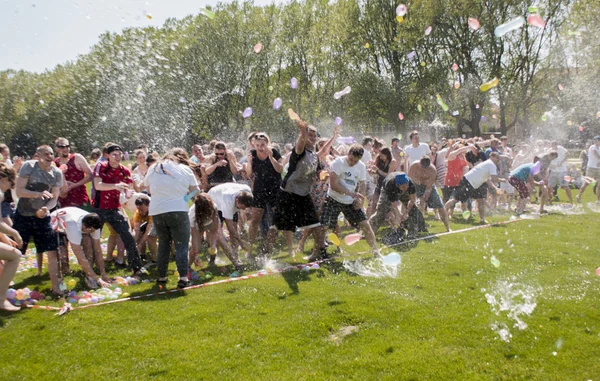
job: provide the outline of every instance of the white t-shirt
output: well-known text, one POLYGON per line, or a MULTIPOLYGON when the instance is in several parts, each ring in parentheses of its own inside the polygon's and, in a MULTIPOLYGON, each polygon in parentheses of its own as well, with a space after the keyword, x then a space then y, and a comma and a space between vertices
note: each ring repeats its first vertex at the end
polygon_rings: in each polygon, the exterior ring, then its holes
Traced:
MULTIPOLYGON (((412 144, 405 147, 404 150, 405 157, 408 159, 409 166, 418 161, 425 155, 430 155, 431 151, 427 143, 420 143, 418 147, 414 147, 412 144)), ((409 170, 405 169, 407 171, 409 170)))
POLYGON ((243 191, 251 192, 249 185, 234 183, 225 183, 214 187, 209 190, 208 194, 216 206, 218 211, 220 211, 225 219, 233 219, 235 213, 240 210, 235 205, 235 199, 238 194, 243 191))
POLYGON ((188 212, 188 203, 184 200, 184 196, 189 192, 189 188, 198 185, 196 178, 190 168, 183 164, 178 164, 171 161, 164 161, 164 162, 152 165, 149 169, 144 180, 144 185, 149 187, 152 197, 149 208, 149 215, 153 216, 170 212, 188 212))
MULTIPOLYGON (((69 241, 73 244, 81 245, 82 237, 82 219, 89 214, 87 211, 76 207, 66 207, 54 211, 51 215, 52 218, 60 218, 65 224, 66 230, 65 232, 69 241)), ((90 236, 95 240, 99 240, 101 237, 101 229, 96 229, 90 236)))
POLYGON ((566 160, 565 160, 568 154, 568 152, 565 148, 561 146, 557 146, 556 151, 558 153, 558 157, 551 162, 550 166, 550 170, 553 172, 565 172, 567 171, 566 160), (557 164, 563 161, 564 161, 561 165, 557 164))
POLYGON ((497 168, 495 163, 488 159, 472 168, 464 177, 467 179, 474 189, 477 189, 491 178, 492 175, 495 176, 497 175, 497 168))
MULTIPOLYGON (((336 174, 339 180, 339 184, 346 190, 351 192, 355 192, 359 182, 363 182, 366 181, 366 167, 364 163, 360 161, 352 167, 349 166, 347 162, 347 156, 343 156, 335 159, 330 166, 330 171, 336 174)), ((352 197, 335 191, 329 186, 328 196, 343 204, 350 204, 354 201, 352 197)))
POLYGON ((600 168, 600 160, 598 159, 597 159, 596 155, 600 155, 600 150, 595 144, 591 145, 591 146, 588 151, 588 168, 600 168), (595 150, 595 155, 594 153, 595 150))

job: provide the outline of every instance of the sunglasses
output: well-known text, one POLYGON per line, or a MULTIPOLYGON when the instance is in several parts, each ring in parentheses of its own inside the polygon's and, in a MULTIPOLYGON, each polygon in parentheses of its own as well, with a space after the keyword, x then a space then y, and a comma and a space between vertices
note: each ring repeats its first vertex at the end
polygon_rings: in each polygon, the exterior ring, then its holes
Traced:
POLYGON ((257 134, 253 137, 256 139, 265 139, 266 141, 267 137, 267 136, 263 134, 257 134))
POLYGON ((223 156, 226 154, 224 153, 215 153, 216 156, 223 156))
POLYGON ((64 148, 68 148, 71 146, 69 145, 56 145, 56 148, 62 149, 64 148))

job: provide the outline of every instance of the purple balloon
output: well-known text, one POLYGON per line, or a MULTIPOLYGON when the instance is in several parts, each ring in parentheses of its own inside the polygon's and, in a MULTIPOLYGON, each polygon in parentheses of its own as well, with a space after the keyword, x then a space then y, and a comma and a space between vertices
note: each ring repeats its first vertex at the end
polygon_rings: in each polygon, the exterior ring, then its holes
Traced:
POLYGON ((253 113, 253 111, 251 107, 248 107, 243 111, 242 116, 244 119, 250 117, 253 113))
POLYGON ((282 99, 278 97, 278 98, 275 99, 273 103, 273 108, 274 110, 278 110, 282 105, 282 99))
POLYGON ((335 123, 338 127, 339 126, 342 124, 342 118, 340 117, 336 117, 335 119, 335 123))
POLYGON ((298 86, 298 81, 294 76, 292 79, 291 77, 291 83, 290 81, 292 89, 296 89, 298 86))
POLYGON ((337 138, 337 142, 341 144, 351 144, 355 143, 355 141, 354 137, 351 136, 347 137, 341 137, 341 136, 337 138))
POLYGON ((484 123, 486 120, 485 116, 482 116, 481 119, 484 123))

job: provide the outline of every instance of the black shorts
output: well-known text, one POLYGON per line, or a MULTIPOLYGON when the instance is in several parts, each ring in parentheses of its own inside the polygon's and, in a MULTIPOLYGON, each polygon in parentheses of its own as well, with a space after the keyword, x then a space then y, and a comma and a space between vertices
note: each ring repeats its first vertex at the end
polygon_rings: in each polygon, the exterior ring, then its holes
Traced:
POLYGON ((365 214, 362 209, 355 209, 353 204, 343 204, 328 196, 324 204, 321 216, 321 225, 326 226, 330 229, 336 228, 340 212, 344 214, 344 216, 353 227, 357 227, 359 223, 367 219, 365 214))
POLYGON ((13 228, 18 231, 23 241, 23 245, 20 252, 25 253, 31 237, 33 238, 37 252, 40 253, 57 250, 58 244, 57 234, 53 229, 50 215, 42 219, 38 218, 35 216, 23 216, 17 212, 15 215, 13 228))
POLYGON ((277 197, 280 190, 259 190, 258 193, 255 189, 253 192, 253 207, 255 208, 266 209, 268 204, 272 209, 274 209, 277 201, 277 197))
MULTIPOLYGON (((221 211, 218 211, 218 216, 221 223, 223 223, 225 222, 225 218, 223 216, 221 211)), ((237 223, 238 221, 238 214, 236 211, 233 216, 233 222, 237 223)))
POLYGON ((467 179, 463 177, 461 181, 459 186, 455 189, 455 193, 452 197, 456 200, 462 202, 466 202, 469 198, 474 199, 483 199, 487 197, 487 184, 485 183, 478 188, 479 189, 474 189, 467 179))
POLYGON ((310 195, 302 196, 282 190, 279 192, 276 209, 274 216, 274 223, 278 230, 289 231, 294 231, 298 228, 314 227, 319 226, 319 220, 317 217, 315 208, 310 195))

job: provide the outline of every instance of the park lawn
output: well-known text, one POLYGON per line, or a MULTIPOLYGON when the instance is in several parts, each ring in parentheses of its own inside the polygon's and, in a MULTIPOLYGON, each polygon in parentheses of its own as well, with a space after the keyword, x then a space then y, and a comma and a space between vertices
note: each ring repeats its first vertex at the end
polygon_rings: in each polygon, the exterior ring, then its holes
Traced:
MULTIPOLYGON (((597 380, 600 376, 600 321, 600 277, 593 272, 600 266, 600 257, 596 241, 600 233, 597 213, 550 216, 445 236, 395 248, 403 257, 397 278, 367 278, 346 272, 340 257, 308 273, 297 271, 80 310, 56 318, 51 311, 29 310, 14 314, 0 313, 2 380, 30 379, 236 379, 278 380, 282 379, 497 380, 597 380), (505 311, 495 314, 485 294, 499 295, 504 285, 532 296, 536 306, 530 314, 519 315, 528 327, 520 331, 505 311), (505 343, 490 325, 505 323, 513 337, 505 343), (497 268, 489 261, 492 255, 500 261, 497 268)), ((15 287, 48 287, 47 277, 35 278, 32 271, 17 275, 15 287)), ((125 288, 134 295, 158 290, 151 282, 125 288)), ((341 246, 349 256, 368 249, 363 240, 353 247, 341 246)), ((470 222, 453 219, 452 229, 470 227, 470 222)), ((429 220, 431 233, 444 231, 439 222, 429 220)), ((176 277, 172 275, 167 288, 176 288, 176 277)), ((506 220, 509 215, 499 215, 490 221, 506 220)))

